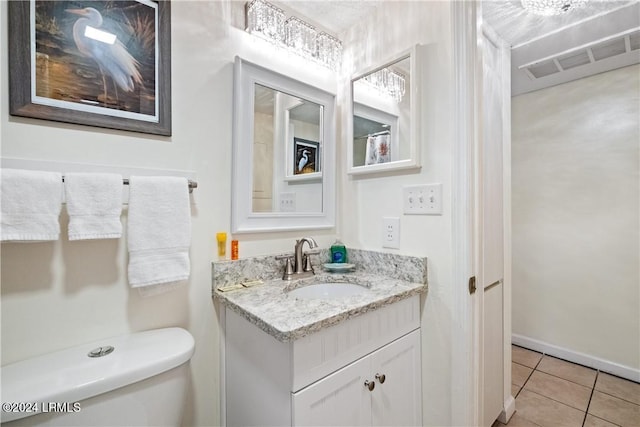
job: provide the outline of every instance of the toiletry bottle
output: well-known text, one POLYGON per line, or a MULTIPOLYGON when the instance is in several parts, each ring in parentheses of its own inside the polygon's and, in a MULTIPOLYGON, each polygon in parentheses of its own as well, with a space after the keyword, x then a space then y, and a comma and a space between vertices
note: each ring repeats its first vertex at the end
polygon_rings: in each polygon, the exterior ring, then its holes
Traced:
POLYGON ((231 260, 238 260, 238 240, 235 240, 235 239, 231 241, 231 260))
POLYGON ((218 258, 222 260, 223 259, 225 259, 226 255, 226 242, 227 234, 224 232, 220 232, 216 234, 217 246, 218 258))
POLYGON ((345 245, 337 238, 335 242, 332 245, 330 249, 331 255, 331 263, 347 263, 347 253, 345 245))

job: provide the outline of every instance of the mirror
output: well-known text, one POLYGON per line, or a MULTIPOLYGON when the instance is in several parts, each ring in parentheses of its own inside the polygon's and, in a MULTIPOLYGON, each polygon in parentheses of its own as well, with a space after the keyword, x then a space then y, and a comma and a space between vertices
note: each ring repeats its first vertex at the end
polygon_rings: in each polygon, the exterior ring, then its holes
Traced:
POLYGON ((351 82, 351 104, 352 110, 351 133, 348 152, 349 174, 359 174, 393 170, 419 168, 418 139, 419 120, 418 72, 419 59, 416 47, 379 66, 371 68, 355 76, 351 82))
POLYGON ((250 232, 323 228, 329 228, 335 226, 335 117, 335 96, 317 88, 236 57, 234 72, 233 187, 232 232, 250 232))

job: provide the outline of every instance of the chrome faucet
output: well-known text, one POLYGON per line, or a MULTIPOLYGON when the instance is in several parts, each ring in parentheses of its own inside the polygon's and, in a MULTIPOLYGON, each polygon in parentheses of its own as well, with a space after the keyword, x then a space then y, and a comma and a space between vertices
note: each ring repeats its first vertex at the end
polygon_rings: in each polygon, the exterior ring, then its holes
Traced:
POLYGON ((313 274, 313 269, 310 262, 308 255, 303 255, 303 251, 302 249, 305 242, 307 242, 311 250, 318 247, 317 242, 313 238, 309 237, 305 237, 296 241, 295 249, 294 251, 295 255, 294 262, 294 274, 299 274, 310 271, 313 274))
POLYGON ((303 251, 303 246, 305 242, 308 243, 309 249, 314 249, 318 247, 317 241, 310 237, 304 237, 296 241, 293 258, 293 263, 291 254, 276 257, 276 259, 285 259, 285 267, 283 276, 283 280, 291 280, 295 278, 300 278, 310 276, 315 274, 310 258, 310 255, 319 253, 319 251, 309 251, 305 253, 303 251))

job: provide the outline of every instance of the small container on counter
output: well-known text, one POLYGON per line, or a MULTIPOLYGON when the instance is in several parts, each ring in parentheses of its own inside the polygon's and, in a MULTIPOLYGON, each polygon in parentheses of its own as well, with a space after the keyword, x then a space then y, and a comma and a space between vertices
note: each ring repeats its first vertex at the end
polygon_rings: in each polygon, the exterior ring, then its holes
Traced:
POLYGON ((216 234, 217 246, 218 258, 221 259, 225 259, 226 255, 226 242, 227 234, 224 232, 220 232, 216 234))
POLYGON ((347 263, 347 251, 345 245, 341 242, 339 238, 337 238, 330 248, 331 258, 331 263, 347 263))
POLYGON ((238 260, 238 240, 232 240, 231 243, 231 259, 234 260, 238 260))

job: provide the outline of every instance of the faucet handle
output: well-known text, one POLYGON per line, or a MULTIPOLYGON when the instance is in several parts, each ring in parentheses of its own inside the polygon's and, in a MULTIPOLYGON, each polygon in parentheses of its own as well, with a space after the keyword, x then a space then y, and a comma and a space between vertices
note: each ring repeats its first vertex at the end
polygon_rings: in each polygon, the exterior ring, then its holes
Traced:
POLYGON ((282 279, 285 280, 291 280, 292 276, 294 273, 294 269, 292 260, 293 256, 294 255, 280 255, 275 258, 279 260, 284 259, 285 261, 285 267, 282 279))
POLYGON ((306 272, 310 272, 314 273, 314 271, 311 263, 311 259, 310 255, 312 255, 312 253, 308 253, 304 255, 303 260, 303 271, 306 272))

